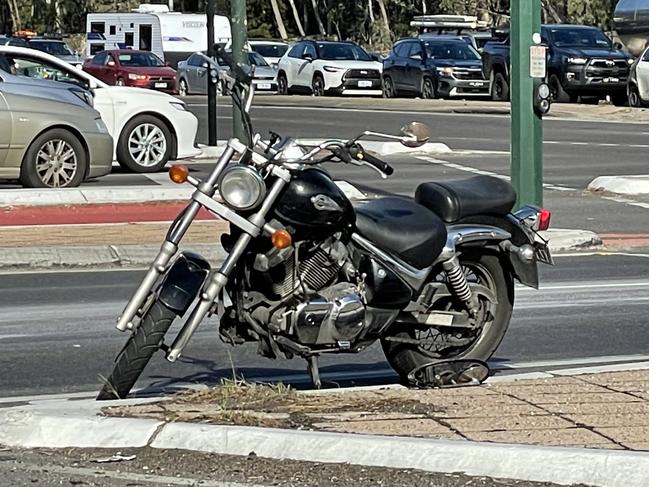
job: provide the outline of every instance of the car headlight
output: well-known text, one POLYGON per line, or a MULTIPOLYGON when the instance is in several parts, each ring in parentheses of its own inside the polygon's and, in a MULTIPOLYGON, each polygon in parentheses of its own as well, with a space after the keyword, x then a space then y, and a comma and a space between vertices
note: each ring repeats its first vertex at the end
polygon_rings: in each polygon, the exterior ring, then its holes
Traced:
POLYGON ((104 122, 101 118, 96 118, 95 121, 98 132, 102 134, 108 134, 109 132, 107 127, 104 122))
POLYGON ((133 73, 129 73, 127 77, 131 80, 144 80, 148 79, 148 76, 146 75, 142 75, 133 73))
POLYGON ((579 57, 571 57, 566 60, 570 64, 578 65, 582 65, 587 64, 588 60, 587 58, 579 57))
POLYGON ((451 67, 444 67, 442 68, 438 67, 437 70, 438 73, 443 76, 447 76, 448 77, 453 76, 454 72, 454 69, 451 67))
POLYGON ((630 65, 634 64, 635 60, 636 59, 630 58, 628 60, 627 58, 627 63, 630 65))
POLYGON ((323 68, 326 72, 335 73, 345 70, 346 68, 339 67, 333 66, 323 66, 323 68))
POLYGON ((171 105, 178 110, 183 111, 187 111, 187 107, 185 103, 179 102, 170 102, 170 106, 171 105))
POLYGON ((226 204, 233 209, 241 211, 255 209, 263 200, 266 193, 266 187, 262 178, 259 173, 249 166, 238 165, 234 165, 227 168, 220 177, 218 185, 220 194, 226 204))

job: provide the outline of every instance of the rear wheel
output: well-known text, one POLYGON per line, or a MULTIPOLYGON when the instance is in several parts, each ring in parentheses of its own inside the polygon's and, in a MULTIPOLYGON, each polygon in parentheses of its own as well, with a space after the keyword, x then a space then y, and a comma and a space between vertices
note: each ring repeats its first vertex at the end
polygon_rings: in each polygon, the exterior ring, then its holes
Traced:
POLYGON ((126 398, 155 352, 159 350, 163 342, 164 337, 176 316, 175 312, 170 310, 160 302, 156 301, 143 318, 139 326, 128 340, 127 344, 117 357, 112 371, 98 395, 96 400, 103 400, 122 399, 126 398))
MULTIPOLYGON (((503 339, 508 327, 512 313, 514 298, 514 284, 511 273, 507 271, 497 254, 463 254, 458 258, 469 283, 484 286, 495 296, 496 304, 480 297, 481 308, 477 320, 479 325, 476 329, 434 327, 416 324, 415 319, 397 321, 390 330, 390 337, 382 340, 383 349, 389 363, 404 381, 413 369, 433 362, 454 359, 475 359, 485 361, 491 357, 503 339)), ((465 311, 463 305, 453 298, 442 304, 446 311, 465 311)), ((443 280, 445 275, 441 274, 437 280, 443 280)))

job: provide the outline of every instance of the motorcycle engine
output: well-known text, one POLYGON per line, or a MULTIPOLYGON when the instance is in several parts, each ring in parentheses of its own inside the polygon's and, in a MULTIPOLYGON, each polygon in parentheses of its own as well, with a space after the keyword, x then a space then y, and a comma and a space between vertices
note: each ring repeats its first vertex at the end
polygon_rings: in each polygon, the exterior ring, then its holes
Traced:
POLYGON ((349 348, 364 328, 365 314, 365 302, 361 285, 354 283, 357 273, 350 260, 347 247, 335 236, 323 242, 302 242, 293 248, 278 251, 274 249, 267 253, 256 255, 253 283, 271 302, 266 303, 263 313, 258 308, 254 314, 257 319, 267 322, 269 327, 305 345, 337 346, 343 348, 349 348))

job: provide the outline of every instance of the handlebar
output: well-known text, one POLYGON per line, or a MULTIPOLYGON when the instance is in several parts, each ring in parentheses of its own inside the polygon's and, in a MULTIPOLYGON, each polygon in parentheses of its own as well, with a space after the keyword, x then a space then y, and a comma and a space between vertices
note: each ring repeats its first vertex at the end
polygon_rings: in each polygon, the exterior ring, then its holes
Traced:
POLYGON ((372 155, 367 152, 358 144, 354 144, 349 148, 349 152, 351 156, 355 159, 359 161, 363 161, 373 166, 383 173, 388 176, 392 175, 394 172, 394 168, 390 165, 377 157, 372 155))

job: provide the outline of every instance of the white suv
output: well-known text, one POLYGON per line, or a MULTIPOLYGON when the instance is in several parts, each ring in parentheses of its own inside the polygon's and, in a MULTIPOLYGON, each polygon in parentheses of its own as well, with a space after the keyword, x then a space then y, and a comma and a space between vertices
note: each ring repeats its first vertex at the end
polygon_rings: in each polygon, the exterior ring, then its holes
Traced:
POLYGON ((381 82, 382 64, 355 43, 305 40, 295 43, 281 59, 278 66, 278 89, 280 94, 288 94, 294 91, 306 91, 318 96, 330 94, 382 96, 381 82))

